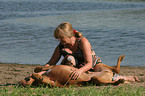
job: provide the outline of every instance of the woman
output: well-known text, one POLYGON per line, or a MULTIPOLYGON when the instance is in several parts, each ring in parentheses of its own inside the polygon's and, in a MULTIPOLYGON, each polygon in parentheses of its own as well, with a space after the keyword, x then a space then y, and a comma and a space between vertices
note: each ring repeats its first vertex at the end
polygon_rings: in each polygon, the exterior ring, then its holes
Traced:
POLYGON ((73 66, 78 68, 72 75, 72 79, 77 79, 82 73, 87 71, 93 68, 96 64, 96 56, 94 51, 93 51, 89 41, 84 37, 83 36, 80 32, 76 31, 73 29, 71 24, 67 22, 64 22, 59 25, 54 32, 54 37, 60 41, 60 43, 56 48, 51 58, 47 64, 45 66, 55 65, 60 59, 61 55, 65 56, 64 57, 61 64, 73 66))

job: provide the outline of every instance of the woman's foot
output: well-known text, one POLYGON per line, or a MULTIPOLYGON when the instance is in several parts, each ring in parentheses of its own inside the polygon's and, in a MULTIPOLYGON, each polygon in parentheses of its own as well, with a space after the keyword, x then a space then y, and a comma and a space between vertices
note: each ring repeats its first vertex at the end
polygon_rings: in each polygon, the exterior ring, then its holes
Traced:
POLYGON ((135 81, 140 82, 140 81, 137 76, 134 76, 135 81))

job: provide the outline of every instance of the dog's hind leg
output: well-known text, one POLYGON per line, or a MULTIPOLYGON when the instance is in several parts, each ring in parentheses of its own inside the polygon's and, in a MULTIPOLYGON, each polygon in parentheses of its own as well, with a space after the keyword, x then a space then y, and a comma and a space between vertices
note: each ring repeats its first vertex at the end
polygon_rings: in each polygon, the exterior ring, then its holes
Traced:
POLYGON ((115 85, 119 85, 120 83, 124 83, 125 80, 124 79, 120 79, 116 81, 108 81, 103 79, 99 77, 95 77, 97 76, 91 78, 91 82, 97 85, 99 85, 106 84, 104 85, 108 84, 115 85))
POLYGON ((126 56, 123 55, 119 56, 117 63, 117 65, 113 67, 107 65, 102 63, 102 66, 107 68, 111 70, 112 72, 117 73, 119 74, 120 70, 120 66, 121 62, 125 57, 126 56))
POLYGON ((121 57, 120 55, 117 62, 117 66, 116 64, 114 71, 115 69, 117 74, 118 73, 120 72, 120 66, 121 62, 125 57, 125 55, 121 55, 121 57))

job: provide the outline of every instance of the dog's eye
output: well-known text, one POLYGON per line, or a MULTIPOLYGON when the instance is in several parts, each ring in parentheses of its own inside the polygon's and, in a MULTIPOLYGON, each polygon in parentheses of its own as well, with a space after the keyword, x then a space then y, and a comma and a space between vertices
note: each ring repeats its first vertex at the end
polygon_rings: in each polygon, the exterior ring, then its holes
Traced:
POLYGON ((28 81, 30 80, 30 77, 26 77, 25 80, 28 81))

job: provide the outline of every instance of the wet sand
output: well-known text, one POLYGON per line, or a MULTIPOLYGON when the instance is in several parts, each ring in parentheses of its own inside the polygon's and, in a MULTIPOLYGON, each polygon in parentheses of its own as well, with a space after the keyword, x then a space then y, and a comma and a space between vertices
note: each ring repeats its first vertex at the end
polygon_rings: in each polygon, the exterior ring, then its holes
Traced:
MULTIPOLYGON (((40 65, 35 65, 19 64, 14 64, 0 63, 0 86, 13 85, 18 84, 18 82, 28 76, 33 73, 34 68, 37 66, 38 66, 40 65)), ((137 76, 141 81, 142 82, 133 82, 130 84, 141 86, 145 86, 145 67, 135 67, 121 66, 121 69, 120 74, 122 75, 131 76, 129 75, 133 76, 137 76)))

